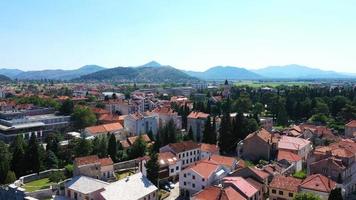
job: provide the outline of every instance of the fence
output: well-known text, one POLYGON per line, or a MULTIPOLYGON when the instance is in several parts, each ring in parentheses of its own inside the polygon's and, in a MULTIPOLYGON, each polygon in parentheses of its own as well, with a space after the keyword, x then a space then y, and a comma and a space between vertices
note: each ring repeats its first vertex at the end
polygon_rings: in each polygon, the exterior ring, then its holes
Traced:
POLYGON ((114 164, 114 170, 116 171, 120 171, 128 169, 133 169, 137 167, 138 167, 139 161, 138 159, 132 159, 134 160, 130 160, 117 163, 114 164))

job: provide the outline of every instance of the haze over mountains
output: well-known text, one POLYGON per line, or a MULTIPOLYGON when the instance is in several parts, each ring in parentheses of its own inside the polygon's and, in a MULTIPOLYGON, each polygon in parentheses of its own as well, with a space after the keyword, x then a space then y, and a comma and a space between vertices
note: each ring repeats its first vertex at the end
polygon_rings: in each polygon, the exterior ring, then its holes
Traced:
POLYGON ((294 64, 282 66, 271 66, 255 70, 247 70, 246 68, 231 66, 218 66, 212 67, 205 71, 201 72, 180 70, 168 65, 162 65, 154 60, 141 66, 108 68, 96 65, 87 65, 74 70, 65 70, 61 69, 53 70, 23 71, 16 69, 0 69, 0 73, 12 79, 29 80, 51 79, 56 80, 70 80, 74 79, 77 81, 126 81, 149 82, 186 82, 197 81, 198 79, 205 80, 222 80, 226 79, 233 80, 246 80, 269 79, 333 79, 356 78, 355 74, 348 74, 331 71, 326 71, 319 69, 294 64))

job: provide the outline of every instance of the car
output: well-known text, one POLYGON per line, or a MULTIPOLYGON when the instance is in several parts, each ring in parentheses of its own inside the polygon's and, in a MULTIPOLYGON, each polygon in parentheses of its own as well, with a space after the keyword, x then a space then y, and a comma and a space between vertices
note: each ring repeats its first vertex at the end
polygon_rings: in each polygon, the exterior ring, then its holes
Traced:
POLYGON ((168 185, 170 189, 174 189, 174 185, 173 182, 169 181, 168 184, 168 185))
POLYGON ((165 190, 169 192, 170 192, 170 187, 168 185, 164 185, 163 188, 165 190))

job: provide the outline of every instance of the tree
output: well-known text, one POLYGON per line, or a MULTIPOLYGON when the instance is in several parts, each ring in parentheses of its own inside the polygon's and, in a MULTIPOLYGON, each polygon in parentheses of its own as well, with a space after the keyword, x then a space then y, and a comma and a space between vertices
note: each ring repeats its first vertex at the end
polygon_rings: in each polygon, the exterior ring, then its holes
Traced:
POLYGON ((47 145, 46 144, 46 149, 47 151, 50 150, 56 155, 58 154, 58 139, 56 135, 54 134, 50 134, 46 137, 45 141, 47 145))
POLYGON ((254 105, 252 109, 253 114, 260 115, 264 110, 264 105, 262 103, 258 102, 255 104, 254 105))
POLYGON ((220 150, 221 153, 226 153, 232 150, 233 146, 234 146, 232 138, 233 138, 231 124, 230 113, 228 112, 224 112, 221 122, 219 133, 219 143, 218 143, 220 150))
POLYGON ((292 199, 295 200, 321 200, 321 198, 312 193, 299 193, 292 199))
POLYGON ((7 175, 10 169, 10 156, 11 156, 6 145, 3 141, 0 141, 0 183, 5 183, 5 181, 7 177, 7 175))
POLYGON ((177 129, 173 120, 174 119, 170 119, 166 125, 166 127, 165 128, 168 135, 168 143, 176 143, 177 141, 177 129))
POLYGON ((33 173, 39 173, 40 170, 42 165, 41 161, 40 148, 38 143, 34 134, 32 134, 29 141, 25 155, 27 167, 27 171, 28 170, 33 173))
POLYGON ((58 164, 59 162, 57 157, 54 153, 53 151, 49 150, 47 152, 46 163, 47 169, 56 169, 58 168, 58 164))
POLYGON ((84 128, 95 124, 96 122, 96 117, 95 115, 90 108, 83 106, 79 106, 75 108, 72 117, 74 122, 74 126, 79 129, 83 129, 84 128))
POLYGON ((203 134, 202 142, 205 143, 211 144, 213 142, 212 139, 213 132, 211 124, 211 119, 209 115, 207 119, 208 120, 206 120, 204 129, 203 134))
POLYGON ((15 139, 11 144, 12 157, 11 164, 11 170, 15 172, 16 176, 19 177, 25 174, 25 170, 26 170, 24 166, 25 160, 25 143, 22 136, 21 135, 17 135, 15 139))
POLYGON ((116 138, 114 134, 111 134, 108 141, 108 154, 114 162, 117 162, 118 161, 117 156, 117 152, 118 150, 116 138))
POLYGON ((74 107, 73 101, 69 99, 66 99, 62 104, 59 110, 62 115, 71 115, 73 113, 74 107))
POLYGON ((108 154, 108 141, 106 136, 104 135, 100 137, 99 148, 98 156, 102 158, 107 156, 108 154))
POLYGON ((190 140, 194 141, 194 137, 192 127, 190 126, 188 133, 188 134, 184 136, 183 140, 185 141, 189 141, 190 140))
POLYGON ((343 197, 341 192, 341 188, 336 188, 332 190, 331 190, 328 200, 343 200, 343 197))
POLYGON ((135 141, 132 145, 128 150, 129 157, 132 159, 133 159, 144 156, 146 151, 146 147, 147 145, 145 141, 143 139, 141 135, 135 140, 135 141))
POLYGON ((52 182, 58 183, 59 182, 63 180, 65 180, 65 176, 63 172, 61 171, 54 171, 56 172, 52 172, 49 176, 49 180, 52 182))
POLYGON ((92 146, 90 141, 84 138, 81 138, 74 141, 74 149, 75 155, 76 157, 87 156, 92 152, 92 146))
POLYGON ((16 182, 16 176, 14 172, 12 171, 8 171, 8 172, 4 181, 4 184, 9 184, 14 182, 15 180, 16 182))
POLYGON ((152 130, 149 130, 147 134, 147 136, 151 139, 149 140, 154 141, 153 133, 152 130))
POLYGON ((151 152, 150 157, 150 158, 145 165, 145 166, 147 170, 147 177, 154 185, 158 186, 159 171, 160 167, 158 161, 158 154, 155 152, 151 152))

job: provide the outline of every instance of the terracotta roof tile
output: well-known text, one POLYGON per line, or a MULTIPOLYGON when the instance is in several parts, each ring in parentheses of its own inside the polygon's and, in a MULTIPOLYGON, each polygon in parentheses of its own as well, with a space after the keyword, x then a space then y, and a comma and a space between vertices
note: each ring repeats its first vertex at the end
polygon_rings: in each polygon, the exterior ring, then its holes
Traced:
MULTIPOLYGON (((136 141, 139 136, 131 136, 133 137, 128 137, 127 140, 129 144, 130 145, 131 145, 136 141)), ((151 141, 147 134, 143 134, 141 135, 143 140, 148 143, 151 142, 151 141)))
POLYGON ((286 190, 294 192, 298 192, 298 188, 302 181, 302 180, 292 177, 288 177, 280 175, 281 176, 275 176, 270 184, 271 189, 272 188, 276 188, 279 189, 286 190))
POLYGON ((329 193, 333 189, 336 187, 336 183, 330 179, 320 174, 315 174, 310 176, 309 176, 302 182, 300 186, 303 188, 311 190, 322 191, 320 192, 325 192, 329 193))
POLYGON ((192 112, 188 115, 188 118, 201 119, 205 119, 210 115, 202 112, 196 112, 194 111, 192 112))
POLYGON ((172 143, 168 144, 169 147, 172 148, 175 153, 178 153, 194 149, 198 149, 199 147, 198 143, 196 143, 192 141, 182 141, 184 142, 172 143))
POLYGON ((356 120, 354 120, 350 121, 350 122, 346 124, 346 126, 352 128, 356 128, 356 120))
POLYGON ((187 167, 184 171, 189 170, 189 169, 192 170, 198 174, 202 177, 206 179, 207 179, 220 167, 218 166, 220 165, 209 162, 198 162, 195 164, 193 164, 187 167))
POLYGON ((205 158, 204 161, 213 162, 211 163, 219 164, 230 167, 231 168, 236 160, 234 157, 230 157, 218 155, 214 155, 214 154, 209 157, 210 158, 205 158))
POLYGON ((253 197, 258 191, 255 187, 246 180, 244 178, 240 177, 226 177, 222 179, 224 184, 233 186, 239 189, 239 191, 243 193, 243 194, 249 198, 253 197))
POLYGON ((78 165, 76 166, 86 165, 88 164, 99 163, 99 157, 96 155, 89 155, 91 156, 79 157, 75 158, 74 162, 78 165))
POLYGON ((209 152, 213 154, 217 154, 219 153, 219 149, 217 145, 204 143, 201 143, 199 144, 201 151, 209 152))
POLYGON ((294 153, 287 151, 283 150, 279 150, 278 152, 277 159, 279 161, 284 159, 285 160, 294 162, 299 161, 302 159, 300 156, 294 153))
POLYGON ((91 133, 89 134, 98 134, 102 133, 109 132, 117 131, 123 129, 123 126, 119 123, 109 123, 111 124, 106 124, 95 126, 88 127, 85 129, 91 133))

